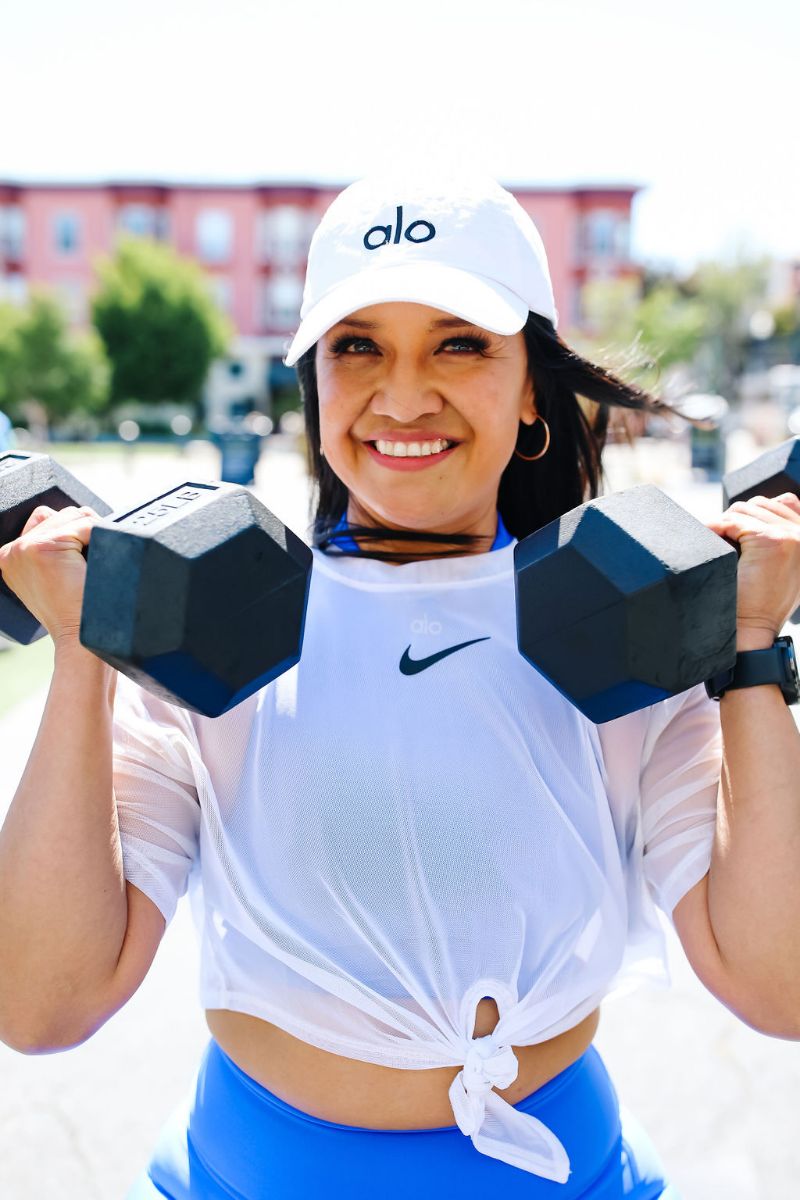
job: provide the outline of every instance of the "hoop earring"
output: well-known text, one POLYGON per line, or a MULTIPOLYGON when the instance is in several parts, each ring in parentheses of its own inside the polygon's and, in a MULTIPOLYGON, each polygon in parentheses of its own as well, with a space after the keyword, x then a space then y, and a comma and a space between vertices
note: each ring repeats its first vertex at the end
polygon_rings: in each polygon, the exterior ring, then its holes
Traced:
POLYGON ((546 454, 550 444, 550 432, 548 424, 542 416, 537 414, 536 420, 533 424, 537 421, 541 421, 545 429, 545 440, 544 447, 536 454, 532 456, 526 456, 515 449, 514 455, 524 461, 532 462, 538 460, 546 454))

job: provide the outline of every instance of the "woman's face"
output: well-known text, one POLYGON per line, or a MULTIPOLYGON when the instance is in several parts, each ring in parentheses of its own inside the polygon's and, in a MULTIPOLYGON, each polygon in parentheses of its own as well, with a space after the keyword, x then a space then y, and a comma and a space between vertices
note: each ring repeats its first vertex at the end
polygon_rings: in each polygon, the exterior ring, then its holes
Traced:
POLYGON ((422 530, 493 534, 500 477, 514 450, 520 421, 531 424, 536 417, 523 333, 502 337, 437 309, 410 302, 390 302, 361 308, 331 328, 317 343, 316 357, 322 449, 330 466, 350 492, 349 520, 422 530))

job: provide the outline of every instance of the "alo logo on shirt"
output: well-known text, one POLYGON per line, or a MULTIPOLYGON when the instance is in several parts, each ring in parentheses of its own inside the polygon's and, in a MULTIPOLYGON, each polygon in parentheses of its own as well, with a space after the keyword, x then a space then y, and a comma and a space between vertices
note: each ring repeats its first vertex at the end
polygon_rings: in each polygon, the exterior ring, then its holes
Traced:
POLYGON ((421 617, 416 618, 412 621, 410 626, 412 634, 417 635, 424 634, 439 635, 442 631, 442 623, 438 620, 429 620, 427 613, 423 613, 421 617))
POLYGON ((396 225, 377 225, 370 228, 363 237, 363 243, 366 249, 373 250, 388 244, 399 244, 402 237, 415 244, 430 241, 436 236, 436 230, 433 224, 426 220, 421 219, 413 221, 404 231, 403 226, 403 206, 398 206, 396 210, 396 225))

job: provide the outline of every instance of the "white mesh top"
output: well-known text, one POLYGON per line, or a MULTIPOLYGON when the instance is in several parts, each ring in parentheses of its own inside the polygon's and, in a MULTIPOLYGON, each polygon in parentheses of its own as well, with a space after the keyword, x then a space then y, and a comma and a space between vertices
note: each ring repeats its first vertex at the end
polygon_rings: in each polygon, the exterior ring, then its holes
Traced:
POLYGON ((479 1151, 556 1182, 569 1178, 569 1157, 552 1131, 493 1092, 512 1083, 519 1066, 512 1047, 540 1043, 575 1025, 609 995, 618 995, 645 980, 668 985, 664 938, 654 904, 667 914, 709 868, 721 758, 719 709, 701 687, 600 727, 589 722, 519 655, 516 638, 512 543, 489 553, 395 565, 365 558, 334 557, 315 550, 302 661, 224 717, 209 720, 161 702, 120 676, 115 713, 115 784, 125 876, 152 899, 169 922, 187 885, 201 946, 200 1004, 254 1014, 327 1051, 396 1068, 462 1067, 449 1090, 455 1121, 479 1151), (500 1021, 488 1037, 473 1038, 477 1003, 486 996, 496 999, 500 1021))

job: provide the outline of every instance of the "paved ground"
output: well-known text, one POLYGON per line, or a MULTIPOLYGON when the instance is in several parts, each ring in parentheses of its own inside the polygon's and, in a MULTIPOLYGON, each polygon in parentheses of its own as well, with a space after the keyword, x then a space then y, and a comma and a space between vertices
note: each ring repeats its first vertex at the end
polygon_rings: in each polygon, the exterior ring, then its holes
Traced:
MULTIPOLYGON (((685 1200, 796 1200, 800 1190, 800 1044, 764 1037, 747 1028, 707 993, 693 975, 673 934, 669 938, 673 986, 669 992, 647 991, 606 1004, 597 1040, 623 1101, 648 1128, 685 1200)), ((119 1200, 146 1161, 161 1124, 189 1086, 208 1033, 196 997, 197 956, 188 904, 182 900, 149 975, 130 1003, 82 1047, 60 1054, 25 1058, 0 1044, 0 1200, 119 1200)), ((614 482, 623 486, 654 474, 699 516, 716 510, 719 488, 696 486, 679 458, 652 460, 650 448, 637 456, 618 454, 613 465, 614 482)), ((267 503, 302 536, 306 525, 304 481, 300 462, 275 440, 259 469, 258 490, 267 503)), ((43 698, 37 694, 0 722, 0 819, 6 809, 29 751, 43 698)), ((123 473, 111 463, 93 469, 91 484, 99 492, 124 502, 175 479, 175 464, 138 457, 123 473)), ((187 477, 216 475, 216 459, 205 447, 186 457, 187 477)))

